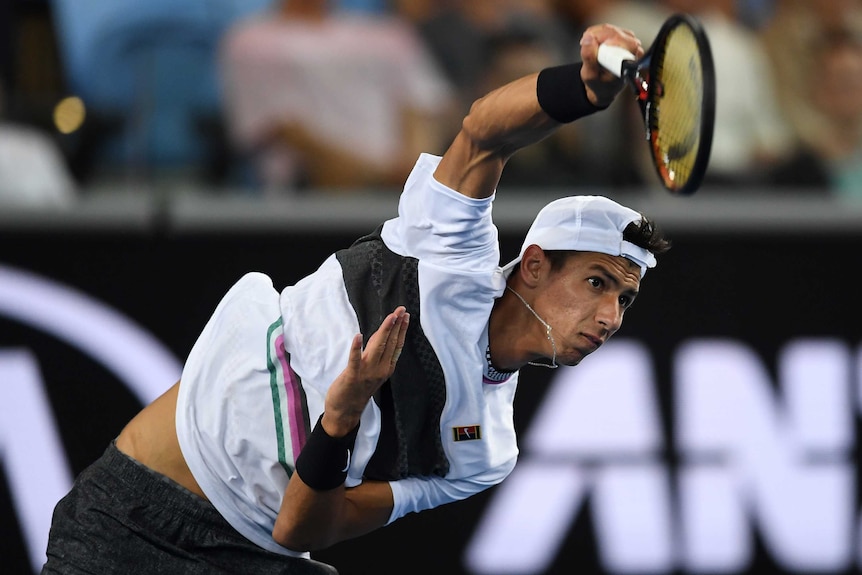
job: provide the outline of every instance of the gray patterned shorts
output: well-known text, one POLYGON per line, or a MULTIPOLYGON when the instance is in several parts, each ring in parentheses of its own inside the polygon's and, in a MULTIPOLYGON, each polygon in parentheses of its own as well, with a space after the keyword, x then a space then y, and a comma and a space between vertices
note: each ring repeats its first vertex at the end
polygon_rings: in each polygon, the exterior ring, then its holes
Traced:
POLYGON ((47 560, 40 575, 118 574, 163 575, 224 575, 228 574, 317 575, 337 575, 335 568, 316 561, 279 555, 263 549, 248 541, 231 527, 211 504, 166 477, 151 470, 118 450, 112 443, 100 458, 80 474, 70 492, 55 507, 47 551, 47 560))

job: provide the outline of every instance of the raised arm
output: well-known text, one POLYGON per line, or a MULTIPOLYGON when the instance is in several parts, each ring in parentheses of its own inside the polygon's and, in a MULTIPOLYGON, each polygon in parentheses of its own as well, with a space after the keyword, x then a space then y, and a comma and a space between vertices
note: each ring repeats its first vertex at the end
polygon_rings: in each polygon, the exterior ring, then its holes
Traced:
POLYGON ((535 73, 514 81, 493 91, 474 102, 469 113, 462 123, 461 129, 444 155, 435 173, 436 180, 469 197, 484 198, 494 193, 506 162, 517 150, 542 140, 565 123, 607 107, 624 87, 621 80, 601 67, 597 61, 598 45, 605 43, 622 46, 639 57, 643 55, 643 49, 639 40, 630 32, 608 24, 592 26, 582 35, 580 52, 582 65, 575 64, 544 71, 535 73))

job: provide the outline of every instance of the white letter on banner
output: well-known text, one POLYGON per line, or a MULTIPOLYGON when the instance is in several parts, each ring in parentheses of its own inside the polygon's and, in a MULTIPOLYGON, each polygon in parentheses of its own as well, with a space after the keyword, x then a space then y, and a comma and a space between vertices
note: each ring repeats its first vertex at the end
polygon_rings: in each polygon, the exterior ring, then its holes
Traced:
POLYGON ((663 443, 659 411, 655 399, 650 356, 642 345, 620 339, 606 345, 600 354, 589 358, 576 368, 559 368, 523 442, 520 461, 510 477, 497 489, 466 551, 466 563, 475 574, 540 573, 553 561, 585 498, 592 492, 596 536, 602 562, 610 571, 638 573, 670 571, 674 564, 670 484, 666 468, 657 459, 663 443))
POLYGON ((0 450, 16 512, 30 556, 30 561, 34 572, 39 572, 46 559, 45 553, 54 505, 71 489, 72 478, 48 398, 45 393, 40 371, 33 355, 25 349, 0 350, 0 450))
POLYGON ((854 473, 847 456, 854 440, 848 351, 842 343, 831 340, 800 340, 787 345, 778 358, 778 371, 784 402, 776 402, 770 376, 759 357, 742 343, 729 340, 701 340, 684 345, 677 354, 675 367, 677 444, 686 462, 680 473, 684 567, 695 571, 730 572, 744 568, 750 561, 751 537, 746 518, 754 518, 771 555, 780 564, 792 570, 829 571, 845 568, 853 555, 854 473))
MULTIPOLYGON (((6 317, 48 334, 86 354, 112 372, 146 405, 179 379, 182 365, 163 344, 126 317, 102 303, 75 289, 28 272, 0 264, 0 318, 6 317)), ((35 486, 44 485, 38 502, 29 500, 15 503, 35 570, 41 570, 53 508, 59 498, 65 494, 71 483, 59 439, 50 439, 56 432, 36 362, 30 353, 16 350, 4 356, 4 372, 0 374, 1 411, 4 416, 0 421, 0 438, 6 451, 3 455, 14 469, 13 474, 29 477, 31 470, 40 476, 38 481, 12 485, 13 493, 27 493, 35 486), (52 455, 30 457, 27 449, 32 440, 24 430, 34 429, 37 437, 49 437, 43 447, 52 455), (18 463, 18 453, 28 453, 26 474, 18 463), (58 476, 48 476, 52 469, 57 470, 58 476), (32 420, 25 419, 25 414, 34 415, 32 420), (23 426, 17 428, 19 417, 23 426)))

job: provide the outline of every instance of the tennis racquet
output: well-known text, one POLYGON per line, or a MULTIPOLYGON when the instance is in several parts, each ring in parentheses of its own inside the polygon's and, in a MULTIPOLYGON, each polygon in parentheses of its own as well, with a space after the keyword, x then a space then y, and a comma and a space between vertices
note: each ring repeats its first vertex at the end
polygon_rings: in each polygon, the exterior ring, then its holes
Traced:
POLYGON ((689 195, 695 192, 701 184, 706 171, 712 144, 715 110, 715 72, 708 38, 699 22, 689 14, 675 14, 665 21, 648 51, 640 60, 622 47, 604 44, 599 47, 598 60, 601 65, 626 81, 632 87, 644 118, 645 134, 650 146, 651 156, 663 186, 673 195, 689 195))

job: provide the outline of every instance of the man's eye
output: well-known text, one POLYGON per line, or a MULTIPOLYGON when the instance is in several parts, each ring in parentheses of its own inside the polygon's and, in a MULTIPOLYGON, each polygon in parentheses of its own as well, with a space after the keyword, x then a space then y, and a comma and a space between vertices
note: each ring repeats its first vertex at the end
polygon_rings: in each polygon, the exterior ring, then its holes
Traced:
POLYGON ((601 279, 596 277, 592 277, 588 279, 588 281, 591 285, 593 287, 599 288, 603 285, 601 279))

